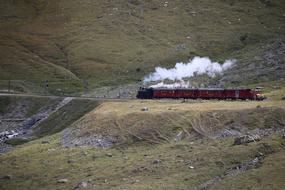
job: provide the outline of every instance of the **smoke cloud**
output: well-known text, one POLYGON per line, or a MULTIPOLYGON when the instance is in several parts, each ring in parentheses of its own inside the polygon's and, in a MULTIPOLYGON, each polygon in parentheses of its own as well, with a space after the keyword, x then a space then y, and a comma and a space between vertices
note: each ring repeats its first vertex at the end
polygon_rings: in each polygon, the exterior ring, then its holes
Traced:
POLYGON ((176 88, 190 88, 191 86, 190 82, 188 81, 186 82, 182 80, 181 82, 177 82, 170 84, 166 84, 163 82, 158 83, 158 84, 152 85, 149 87, 154 88, 167 88, 171 89, 176 88))
POLYGON ((166 79, 173 80, 183 80, 181 79, 188 77, 192 77, 196 72, 198 75, 205 74, 206 74, 211 77, 215 77, 217 74, 221 74, 226 70, 230 68, 234 65, 236 61, 234 60, 227 60, 222 64, 221 64, 217 62, 213 62, 207 57, 195 57, 187 63, 176 63, 175 67, 170 69, 168 69, 160 67, 156 67, 154 73, 152 73, 144 78, 144 82, 158 81, 162 81, 166 79))

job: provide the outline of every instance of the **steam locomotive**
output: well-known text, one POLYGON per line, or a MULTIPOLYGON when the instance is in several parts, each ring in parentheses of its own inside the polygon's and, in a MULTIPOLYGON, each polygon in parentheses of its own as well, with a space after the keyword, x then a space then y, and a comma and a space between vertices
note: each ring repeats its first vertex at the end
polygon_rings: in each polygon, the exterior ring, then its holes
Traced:
POLYGON ((211 99, 228 100, 226 99, 235 100, 254 100, 261 101, 267 98, 263 96, 259 90, 245 89, 220 89, 216 88, 212 89, 189 89, 183 88, 179 89, 175 89, 153 88, 142 88, 142 87, 138 90, 137 97, 139 99, 164 99, 162 98, 178 99, 182 98, 183 99, 211 99))

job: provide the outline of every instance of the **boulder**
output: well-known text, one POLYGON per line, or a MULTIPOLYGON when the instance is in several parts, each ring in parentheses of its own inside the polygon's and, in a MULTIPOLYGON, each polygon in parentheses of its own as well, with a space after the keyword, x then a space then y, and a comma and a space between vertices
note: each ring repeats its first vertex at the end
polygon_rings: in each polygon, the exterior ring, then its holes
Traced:
POLYGON ((49 144, 50 142, 46 140, 44 140, 43 139, 42 144, 49 144))
POLYGON ((143 111, 149 111, 149 108, 148 107, 144 107, 140 110, 143 111))
POLYGON ((71 164, 77 162, 74 160, 68 160, 67 163, 71 164))
POLYGON ((12 176, 10 175, 5 175, 1 177, 0 178, 0 179, 7 180, 13 179, 12 178, 12 176))
POLYGON ((87 188, 88 187, 88 183, 84 181, 80 182, 74 189, 75 190, 81 190, 79 189, 87 188))
POLYGON ((260 141, 261 139, 262 138, 258 135, 243 135, 245 136, 237 137, 234 141, 234 145, 238 145, 252 143, 250 142, 260 141))
POLYGON ((161 162, 161 160, 159 159, 157 159, 153 161, 153 164, 160 164, 161 162))
POLYGON ((57 180, 57 183, 67 183, 68 181, 68 179, 64 179, 66 178, 57 180))
POLYGON ((174 140, 177 142, 182 140, 182 139, 184 135, 183 136, 183 131, 180 131, 176 136, 174 140))

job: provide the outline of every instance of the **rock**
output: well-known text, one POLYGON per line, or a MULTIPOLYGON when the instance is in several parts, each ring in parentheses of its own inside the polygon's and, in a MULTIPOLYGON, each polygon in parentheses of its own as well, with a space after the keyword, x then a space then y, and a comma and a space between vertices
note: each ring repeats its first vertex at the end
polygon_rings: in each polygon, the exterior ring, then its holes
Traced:
POLYGON ((114 156, 110 153, 106 153, 106 156, 110 157, 114 156))
POLYGON ((272 6, 272 1, 270 0, 260 0, 260 2, 267 6, 272 6))
POLYGON ((214 137, 219 138, 234 137, 238 137, 242 135, 242 133, 236 130, 232 129, 222 129, 222 130, 218 132, 218 134, 214 137))
POLYGON ((140 166, 132 170, 133 173, 139 173, 145 171, 149 170, 148 169, 148 168, 144 166, 140 166))
POLYGON ((182 51, 186 49, 186 44, 179 44, 175 47, 175 51, 182 51))
POLYGON ((88 187, 88 183, 84 181, 80 182, 74 189, 75 190, 81 190, 79 189, 87 188, 88 187))
POLYGON ((189 169, 194 169, 194 167, 192 166, 188 166, 189 169))
MULTIPOLYGON (((92 179, 88 179, 87 182, 89 182, 89 183, 93 181, 92 179)), ((91 174, 88 176, 93 176, 91 174)))
POLYGON ((93 155, 92 158, 94 160, 98 158, 100 158, 100 156, 98 155, 93 155))
POLYGON ((7 175, 0 177, 0 179, 7 180, 11 180, 12 178, 12 176, 10 175, 7 175))
POLYGON ((261 152, 258 152, 256 155, 256 157, 263 157, 265 155, 261 152))
POLYGON ((184 161, 185 165, 190 166, 191 166, 193 162, 190 160, 186 160, 184 161))
POLYGON ((243 135, 245 136, 238 137, 235 139, 234 144, 235 145, 247 144, 253 142, 262 140, 260 139, 262 138, 258 135, 243 135))
POLYGON ((77 162, 74 160, 69 160, 67 161, 69 164, 77 162))
POLYGON ((157 159, 153 161, 153 164, 160 164, 161 162, 161 160, 159 159, 157 159))
POLYGON ((68 179, 67 179, 63 178, 65 179, 60 179, 56 182, 59 183, 67 183, 68 181, 68 179))
POLYGON ((88 156, 88 153, 84 151, 85 152, 82 152, 83 157, 84 156, 88 156))
POLYGON ((43 139, 42 144, 49 144, 50 142, 46 140, 44 140, 43 139))
POLYGON ((244 34, 238 38, 241 40, 239 41, 243 42, 247 40, 248 38, 248 34, 244 34))
POLYGON ((81 145, 79 143, 75 143, 74 146, 77 147, 81 145))
POLYGON ((181 141, 183 137, 183 131, 181 131, 176 135, 175 140, 176 142, 181 141))
POLYGON ((148 107, 144 107, 140 110, 143 111, 149 111, 149 108, 148 107))

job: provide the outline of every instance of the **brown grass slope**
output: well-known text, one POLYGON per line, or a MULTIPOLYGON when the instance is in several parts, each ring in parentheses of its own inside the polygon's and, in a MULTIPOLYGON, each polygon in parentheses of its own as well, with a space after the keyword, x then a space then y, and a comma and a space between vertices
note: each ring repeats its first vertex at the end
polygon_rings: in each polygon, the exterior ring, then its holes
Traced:
MULTIPOLYGON (((274 96, 279 96, 278 100, 272 100, 261 102, 195 101, 182 104, 174 101, 139 101, 115 102, 105 102, 72 124, 70 128, 56 134, 48 135, 40 139, 18 146, 13 150, 4 154, 0 154, 0 189, 75 189, 80 182, 87 182, 87 189, 111 190, 130 189, 146 190, 155 189, 248 189, 284 189, 284 141, 283 134, 276 131, 284 130, 285 102, 280 100, 279 92, 274 92, 274 96), (243 145, 234 145, 234 136, 217 137, 216 135, 225 129, 242 131, 269 130, 273 133, 262 136, 261 140, 243 145), (67 147, 61 143, 64 138, 70 138, 78 141, 93 135, 104 137, 111 136, 118 141, 113 146, 106 148, 87 146, 77 146, 67 147), (244 170, 240 167, 257 158, 261 159, 257 164, 253 164, 244 170), (175 137, 182 130, 184 135, 180 141, 175 141, 175 137), (142 112, 141 108, 146 106, 150 108, 148 112, 142 112), (65 131, 73 130, 70 136, 66 137, 65 131), (67 183, 57 183, 61 179, 68 179, 67 183)), ((61 115, 66 116, 64 109, 61 115)), ((54 115, 55 122, 58 115, 54 115)), ((42 131, 47 128, 43 126, 42 131)))
MULTIPOLYGON (((281 0, 263 1, 259 0, 249 1, 222 0, 214 1, 168 1, 151 0, 143 1, 137 0, 121 1, 109 0, 87 1, 89 0, 31 1, 9 0, 0 2, 0 78, 3 87, 7 84, 6 80, 18 80, 33 83, 26 88, 31 91, 36 91, 32 88, 43 88, 45 80, 49 80, 49 91, 55 93, 80 91, 84 85, 90 88, 107 85, 118 85, 138 81, 146 74, 152 71, 157 65, 169 67, 174 65, 178 61, 184 61, 196 55, 209 56, 217 60, 222 60, 229 57, 237 57, 242 63, 236 70, 251 73, 251 60, 258 52, 259 47, 275 41, 283 43, 284 25, 284 11, 285 3, 281 0)), ((281 66, 265 70, 265 76, 272 75, 278 68, 283 69, 284 59, 276 60, 281 66)), ((256 61, 267 68, 272 66, 261 55, 261 61, 256 61)), ((258 73, 254 73, 250 83, 259 82, 258 73)), ((261 80, 275 80, 281 77, 266 77, 261 80)), ((228 81, 239 81, 241 78, 228 79, 228 81)), ((272 54, 276 54, 275 48, 271 46, 272 54)))

